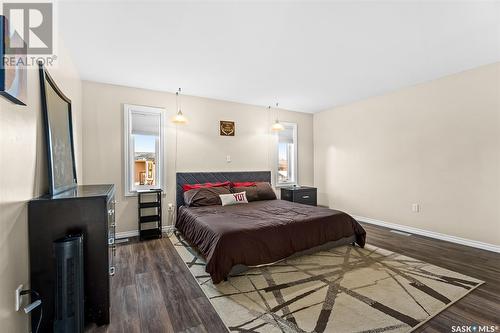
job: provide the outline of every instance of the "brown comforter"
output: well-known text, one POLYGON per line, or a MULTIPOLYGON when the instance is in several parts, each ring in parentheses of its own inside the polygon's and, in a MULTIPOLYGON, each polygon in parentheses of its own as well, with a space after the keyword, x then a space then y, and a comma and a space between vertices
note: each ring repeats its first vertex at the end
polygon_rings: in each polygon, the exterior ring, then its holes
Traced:
POLYGON ((271 263, 287 257, 299 251, 305 250, 328 242, 355 235, 357 244, 363 247, 365 243, 366 233, 359 223, 346 213, 326 208, 313 207, 281 200, 268 200, 230 206, 180 207, 175 227, 186 237, 188 241, 195 245, 207 261, 206 270, 210 275, 214 283, 219 283, 227 276, 234 265, 239 264, 250 266, 271 263))

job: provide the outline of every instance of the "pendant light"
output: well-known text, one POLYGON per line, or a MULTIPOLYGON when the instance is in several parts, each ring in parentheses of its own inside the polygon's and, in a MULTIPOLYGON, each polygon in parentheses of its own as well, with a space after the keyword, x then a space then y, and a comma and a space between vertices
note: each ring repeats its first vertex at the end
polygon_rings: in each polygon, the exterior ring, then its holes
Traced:
MULTIPOLYGON (((272 125, 271 130, 274 131, 279 132, 284 130, 284 126, 279 122, 279 114, 278 103, 276 103, 276 119, 274 124, 272 125)), ((269 109, 271 108, 269 105, 269 109)))
POLYGON ((183 114, 181 108, 180 97, 181 89, 180 87, 176 93, 176 104, 177 112, 175 116, 172 120, 173 123, 178 124, 183 124, 187 123, 187 119, 183 114))

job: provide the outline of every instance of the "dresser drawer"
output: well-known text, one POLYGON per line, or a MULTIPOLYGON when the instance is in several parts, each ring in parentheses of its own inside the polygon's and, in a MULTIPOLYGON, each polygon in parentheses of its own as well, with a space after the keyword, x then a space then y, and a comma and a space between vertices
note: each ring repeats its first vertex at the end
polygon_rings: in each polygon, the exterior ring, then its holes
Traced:
POLYGON ((114 259, 116 252, 116 248, 115 231, 116 227, 115 214, 115 201, 114 196, 108 200, 107 205, 107 215, 108 229, 107 227, 108 233, 108 258, 109 276, 113 276, 115 272, 114 259))
POLYGON ((107 203, 107 212, 108 224, 108 228, 115 228, 115 201, 113 196, 107 203))

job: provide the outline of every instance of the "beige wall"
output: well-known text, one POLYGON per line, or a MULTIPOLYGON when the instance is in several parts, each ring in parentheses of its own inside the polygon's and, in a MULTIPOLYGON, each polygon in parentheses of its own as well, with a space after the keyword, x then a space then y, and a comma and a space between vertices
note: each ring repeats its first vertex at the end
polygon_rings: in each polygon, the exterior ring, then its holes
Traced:
POLYGON ((500 62, 397 91, 393 93, 325 111, 314 115, 315 183, 319 188, 320 203, 357 215, 492 244, 500 245, 500 62), (413 203, 421 204, 421 212, 413 213, 410 207, 413 203))
MULTIPOLYGON (((274 163, 271 146, 275 137, 268 135, 272 120, 265 108, 243 104, 189 96, 183 96, 182 100, 183 112, 190 122, 178 128, 178 148, 177 171, 225 171, 229 170, 242 171, 269 170, 274 163), (236 135, 232 137, 219 137, 218 124, 219 120, 231 120, 236 122, 236 135), (226 155, 231 155, 232 162, 226 163, 226 155)), ((175 94, 83 81, 84 137, 83 166, 85 183, 112 183, 117 185, 117 232, 132 231, 137 229, 137 197, 125 197, 123 189, 123 103, 160 107, 167 109, 166 158, 167 186, 166 202, 174 202, 175 190, 175 127, 169 122, 175 110, 175 94)), ((280 111, 280 120, 298 123, 299 183, 312 186, 313 176, 312 115, 298 112, 280 111)))
MULTIPOLYGON (((27 229, 27 201, 48 191, 47 178, 47 171, 40 101, 40 90, 38 73, 36 69, 30 69, 28 73, 28 99, 27 106, 17 106, 11 103, 4 98, 0 98, 0 224, 1 228, 0 237, 0 327, 2 332, 28 332, 29 323, 28 316, 21 312, 14 312, 14 291, 20 283, 29 288, 29 267, 27 229)), ((78 73, 72 63, 67 52, 60 41, 58 49, 59 68, 49 68, 49 72, 63 91, 72 101, 76 155, 78 179, 82 181, 82 142, 81 119, 81 83, 78 73)))

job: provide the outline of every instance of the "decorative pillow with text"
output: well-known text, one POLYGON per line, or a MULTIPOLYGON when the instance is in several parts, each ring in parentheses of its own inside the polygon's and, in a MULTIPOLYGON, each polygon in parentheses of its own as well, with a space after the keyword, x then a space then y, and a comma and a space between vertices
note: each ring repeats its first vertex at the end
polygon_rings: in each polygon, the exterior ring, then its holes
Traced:
POLYGON ((224 194, 219 195, 220 198, 222 203, 222 206, 240 204, 244 204, 248 203, 247 197, 246 196, 246 192, 238 192, 240 193, 224 194))

